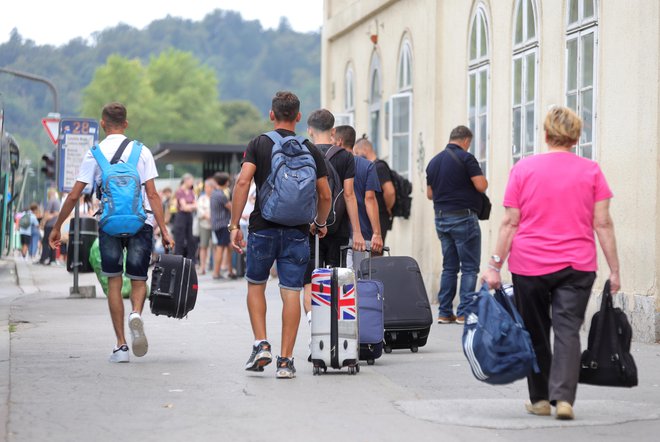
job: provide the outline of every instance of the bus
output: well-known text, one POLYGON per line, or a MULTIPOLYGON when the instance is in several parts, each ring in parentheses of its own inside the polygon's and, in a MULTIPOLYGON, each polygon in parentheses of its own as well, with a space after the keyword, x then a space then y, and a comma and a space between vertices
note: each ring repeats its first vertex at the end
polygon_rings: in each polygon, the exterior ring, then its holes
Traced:
POLYGON ((7 255, 11 252, 12 239, 14 232, 13 205, 15 173, 18 168, 20 156, 18 143, 9 133, 5 132, 4 121, 4 110, 0 102, 0 220, 1 224, 0 239, 0 254, 7 255))

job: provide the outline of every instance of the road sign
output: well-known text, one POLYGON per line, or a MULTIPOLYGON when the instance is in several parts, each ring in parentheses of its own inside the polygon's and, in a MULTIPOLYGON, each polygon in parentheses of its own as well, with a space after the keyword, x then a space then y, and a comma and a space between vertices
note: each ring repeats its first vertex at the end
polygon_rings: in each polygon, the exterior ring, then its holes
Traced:
MULTIPOLYGON (((58 187, 61 192, 70 192, 76 181, 83 158, 92 146, 98 142, 99 130, 99 124, 97 120, 81 118, 65 118, 60 121, 59 130, 60 137, 59 141, 58 150, 59 171, 58 187)), ((85 188, 85 193, 91 193, 91 184, 85 188)))
POLYGON ((42 123, 50 139, 54 144, 58 145, 59 131, 59 126, 60 118, 43 118, 42 123))

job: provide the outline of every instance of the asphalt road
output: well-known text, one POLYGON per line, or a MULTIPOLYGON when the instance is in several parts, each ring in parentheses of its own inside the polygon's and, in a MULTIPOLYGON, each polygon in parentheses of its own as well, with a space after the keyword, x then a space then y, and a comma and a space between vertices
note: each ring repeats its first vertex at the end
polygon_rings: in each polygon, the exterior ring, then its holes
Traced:
MULTIPOLYGON (((523 405, 526 398, 525 381, 495 388, 474 380, 460 346, 462 327, 455 325, 434 325, 427 345, 415 353, 398 350, 379 359, 374 366, 363 365, 356 377, 343 370, 316 377, 306 360, 309 326, 302 320, 295 355, 297 377, 292 380, 276 380, 273 365, 259 374, 242 371, 253 341, 245 307, 245 281, 217 282, 206 276, 201 277, 197 306, 184 321, 144 314, 150 352, 143 358, 131 357, 130 364, 111 364, 106 360, 115 342, 104 296, 97 285, 97 299, 72 299, 67 296, 72 277, 63 268, 35 266, 25 262, 0 261, 0 436, 10 441, 108 441, 112 440, 169 441, 260 441, 264 440, 317 441, 481 440, 530 441, 614 440, 656 441, 660 432, 660 345, 632 344, 639 371, 640 387, 627 389, 580 386, 575 407, 576 420, 568 422, 525 414, 523 405)), ((279 351, 281 305, 275 280, 268 287, 268 332, 275 353, 279 351)), ((81 284, 94 284, 95 275, 82 275, 81 284)))

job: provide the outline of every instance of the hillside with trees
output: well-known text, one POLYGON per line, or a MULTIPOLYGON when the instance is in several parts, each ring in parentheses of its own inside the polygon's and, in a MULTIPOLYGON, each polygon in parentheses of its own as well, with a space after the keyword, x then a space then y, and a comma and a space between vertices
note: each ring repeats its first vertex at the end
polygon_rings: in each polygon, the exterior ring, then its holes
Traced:
MULTIPOLYGON (((0 44, 0 66, 45 77, 54 82, 59 92, 61 116, 84 116, 98 118, 101 105, 113 98, 127 102, 133 135, 152 145, 160 141, 223 143, 244 142, 268 126, 265 121, 273 92, 282 89, 294 90, 302 100, 304 113, 319 106, 320 68, 320 33, 300 33, 293 31, 284 18, 277 30, 264 29, 258 21, 246 21, 236 12, 216 10, 200 21, 169 17, 155 21, 142 30, 120 24, 95 33, 90 43, 79 37, 62 46, 36 45, 33 41, 22 38, 18 30, 13 31, 8 42, 0 44)), ((53 110, 52 97, 45 85, 20 79, 0 72, 0 99, 5 110, 5 128, 19 140, 23 154, 35 160, 52 148, 41 127, 40 120, 53 110)))

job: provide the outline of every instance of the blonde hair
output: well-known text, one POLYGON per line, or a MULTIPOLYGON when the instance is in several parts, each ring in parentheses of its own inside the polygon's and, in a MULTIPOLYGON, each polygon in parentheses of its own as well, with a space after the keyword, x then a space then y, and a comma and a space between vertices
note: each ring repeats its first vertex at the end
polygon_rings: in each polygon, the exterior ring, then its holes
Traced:
POLYGON ((580 137, 582 129, 582 121, 576 113, 570 108, 562 106, 553 106, 549 111, 544 122, 544 129, 546 132, 547 143, 552 146, 572 146, 576 144, 580 137))

